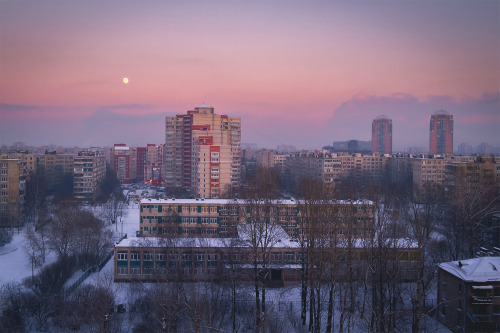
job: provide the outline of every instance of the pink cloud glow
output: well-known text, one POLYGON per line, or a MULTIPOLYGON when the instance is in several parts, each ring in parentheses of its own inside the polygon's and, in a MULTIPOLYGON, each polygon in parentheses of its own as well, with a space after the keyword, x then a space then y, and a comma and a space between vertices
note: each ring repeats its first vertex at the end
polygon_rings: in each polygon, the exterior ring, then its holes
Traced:
MULTIPOLYGON (((330 118, 357 123, 366 121, 361 101, 369 102, 377 115, 385 113, 386 108, 401 108, 392 117, 404 124, 410 111, 430 114, 440 107, 436 98, 427 104, 422 96, 446 96, 444 106, 466 105, 461 96, 472 96, 472 104, 481 100, 484 92, 497 92, 499 85, 500 34, 498 30, 500 2, 489 1, 448 3, 444 2, 363 2, 347 3, 311 2, 303 3, 210 1, 151 2, 147 5, 132 1, 111 2, 105 1, 68 2, 5 1, 0 12, 0 95, 2 127, 15 127, 18 131, 0 135, 0 145, 23 139, 19 133, 30 130, 30 137, 40 136, 36 142, 47 140, 36 126, 23 128, 23 123, 46 120, 55 123, 73 120, 76 128, 83 128, 83 123, 107 109, 118 120, 126 116, 157 116, 160 123, 166 114, 181 113, 203 102, 213 105, 217 112, 243 117, 244 139, 270 146, 281 143, 292 143, 300 147, 319 147, 336 138, 358 136, 359 129, 347 123, 330 133, 327 126, 330 118), (122 81, 123 76, 131 80, 126 86, 122 81), (415 105, 432 108, 416 110, 415 105)), ((475 124, 499 122, 496 109, 485 115, 476 115, 476 109, 464 116, 475 124)), ((423 118, 411 118, 421 127, 428 121, 423 118)), ((413 139, 417 142, 421 136, 415 132, 413 139)), ((125 130, 130 131, 130 125, 123 124, 125 130)), ((162 139, 161 133, 150 137, 162 139)), ((362 128, 364 138, 369 131, 362 128)))

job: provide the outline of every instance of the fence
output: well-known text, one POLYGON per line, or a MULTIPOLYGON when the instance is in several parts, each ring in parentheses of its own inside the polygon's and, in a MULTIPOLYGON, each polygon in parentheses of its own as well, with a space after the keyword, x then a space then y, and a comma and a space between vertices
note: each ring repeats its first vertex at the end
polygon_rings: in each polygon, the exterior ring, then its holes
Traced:
MULTIPOLYGON (((108 261, 112 258, 114 253, 114 249, 112 249, 104 259, 97 265, 92 266, 86 270, 84 274, 81 276, 74 282, 68 287, 64 289, 62 293, 63 297, 67 297, 69 295, 85 281, 85 279, 89 277, 92 273, 96 272, 101 271, 108 261)), ((128 237, 126 233, 116 242, 118 243, 122 240, 128 237)))

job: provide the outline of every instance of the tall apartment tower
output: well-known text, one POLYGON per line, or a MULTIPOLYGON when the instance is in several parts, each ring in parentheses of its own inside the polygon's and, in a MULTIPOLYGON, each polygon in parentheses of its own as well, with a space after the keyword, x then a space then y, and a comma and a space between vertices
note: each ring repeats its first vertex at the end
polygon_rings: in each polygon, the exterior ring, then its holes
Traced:
POLYGON ((241 119, 215 114, 213 107, 203 104, 184 114, 180 114, 173 117, 166 117, 164 157, 165 175, 165 186, 170 187, 181 187, 189 189, 200 198, 224 198, 230 196, 230 188, 239 186, 240 182, 241 154, 240 142, 241 138, 241 119))
POLYGON ((434 113, 431 117, 430 122, 430 141, 429 150, 430 154, 453 154, 453 115, 450 115, 447 111, 439 110, 434 113))
POLYGON ((152 184, 159 185, 164 183, 165 171, 163 165, 163 151, 164 145, 147 144, 145 155, 144 170, 144 181, 148 182, 152 184))
POLYGON ((392 120, 385 116, 386 115, 382 115, 375 118, 372 123, 372 153, 392 154, 392 120))
POLYGON ((135 160, 134 158, 133 149, 129 147, 124 144, 115 144, 111 149, 111 162, 110 164, 112 169, 115 171, 117 179, 123 184, 131 184, 135 180, 136 176, 135 160))

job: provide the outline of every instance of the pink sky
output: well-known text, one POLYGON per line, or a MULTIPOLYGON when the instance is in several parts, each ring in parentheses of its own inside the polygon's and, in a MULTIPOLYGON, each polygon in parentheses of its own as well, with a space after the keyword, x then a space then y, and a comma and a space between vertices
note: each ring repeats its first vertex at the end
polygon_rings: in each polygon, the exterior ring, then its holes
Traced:
POLYGON ((425 120, 437 109, 446 107, 466 134, 455 133, 455 145, 461 142, 499 144, 500 6, 499 1, 436 1, 328 2, 261 1, 244 2, 214 1, 141 2, 135 1, 1 1, 0 13, 0 145, 20 141, 30 144, 108 145, 120 141, 131 144, 162 143, 164 116, 183 112, 203 103, 213 105, 218 113, 242 117, 243 141, 270 147, 287 143, 303 148, 320 147, 334 140, 369 139, 372 115, 392 112, 394 127, 401 126, 401 133, 414 133, 413 137, 395 138, 394 147, 402 148, 411 144, 425 146, 428 142, 427 124, 420 125, 407 121, 404 109, 392 109, 394 105, 404 108, 394 95, 413 96, 405 102, 425 120), (350 122, 342 116, 345 104, 352 106, 359 122, 350 122), (360 96, 369 96, 370 104, 360 105, 360 96), (112 125, 101 128, 103 116, 112 125), (493 96, 493 102, 484 103, 484 96, 493 96), (129 85, 122 84, 122 77, 129 77, 129 85))

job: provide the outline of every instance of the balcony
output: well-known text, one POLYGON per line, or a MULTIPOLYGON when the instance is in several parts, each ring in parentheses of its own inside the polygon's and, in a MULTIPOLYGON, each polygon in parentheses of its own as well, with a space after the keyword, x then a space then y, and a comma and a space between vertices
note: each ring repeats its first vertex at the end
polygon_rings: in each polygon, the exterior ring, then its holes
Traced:
POLYGON ((472 296, 471 299, 471 303, 474 304, 492 304, 493 302, 493 297, 491 296, 472 296))

